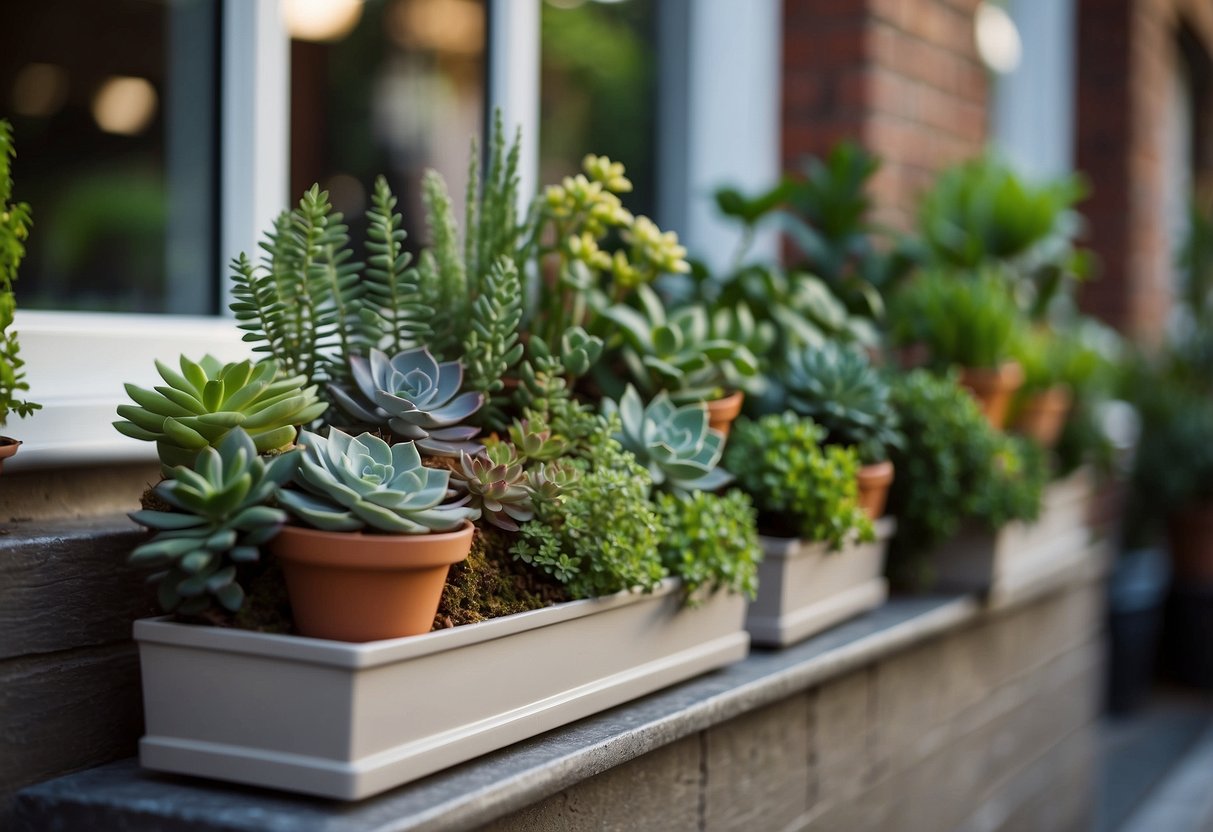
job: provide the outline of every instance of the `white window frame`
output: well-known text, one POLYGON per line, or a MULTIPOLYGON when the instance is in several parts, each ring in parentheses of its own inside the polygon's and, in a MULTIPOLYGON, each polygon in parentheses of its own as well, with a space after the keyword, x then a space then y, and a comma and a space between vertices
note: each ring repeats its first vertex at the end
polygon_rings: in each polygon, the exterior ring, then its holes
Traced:
MULTIPOLYGON (((196 357, 209 353, 223 360, 238 360, 250 354, 226 311, 228 263, 240 251, 255 252, 258 237, 289 199, 289 39, 282 22, 281 0, 223 0, 219 260, 225 313, 206 317, 18 310, 16 321, 32 399, 44 407, 27 419, 11 418, 3 432, 25 442, 22 451, 6 463, 6 470, 151 462, 156 459, 154 445, 120 436, 112 427, 116 406, 128 401, 123 383, 151 386, 160 383, 153 359, 173 363, 179 354, 196 357)), ((670 163, 657 187, 665 195, 657 219, 679 231, 692 246, 710 248, 720 231, 709 207, 692 210, 677 206, 710 198, 710 189, 728 182, 755 187, 772 183, 779 172, 778 66, 781 0, 681 0, 693 25, 683 34, 685 68, 662 61, 661 72, 690 80, 681 91, 663 88, 660 109, 685 95, 687 130, 663 130, 657 159, 670 163), (728 79, 731 91, 764 90, 770 99, 756 107, 750 95, 722 96, 714 86, 728 79), (721 45, 733 44, 729 62, 715 59, 721 45), (736 50, 737 32, 748 32, 745 50, 736 50), (685 169, 669 160, 684 159, 685 169), (764 22, 755 28, 755 13, 764 22)), ((535 192, 538 166, 541 0, 488 0, 488 109, 501 108, 508 131, 523 128, 520 194, 535 192)))

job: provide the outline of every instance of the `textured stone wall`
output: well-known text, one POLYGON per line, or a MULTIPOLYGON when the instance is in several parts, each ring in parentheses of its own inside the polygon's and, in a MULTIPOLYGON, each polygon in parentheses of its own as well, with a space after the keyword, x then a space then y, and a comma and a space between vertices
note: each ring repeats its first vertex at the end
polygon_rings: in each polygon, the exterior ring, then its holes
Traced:
POLYGON ((1102 662, 1100 583, 1082 583, 1057 591, 1027 605, 992 614, 974 626, 943 636, 750 714, 679 741, 609 771, 486 827, 485 831, 678 829, 721 830, 886 830, 901 832, 951 830, 1078 830, 1087 828, 1093 788, 1093 740, 1102 662))
POLYGON ((908 227, 917 197, 939 169, 982 152, 987 122, 987 77, 977 55, 972 19, 978 0, 784 0, 783 153, 786 167, 795 168, 804 154, 822 155, 844 137, 858 141, 885 161, 872 186, 881 220, 899 227, 908 227))

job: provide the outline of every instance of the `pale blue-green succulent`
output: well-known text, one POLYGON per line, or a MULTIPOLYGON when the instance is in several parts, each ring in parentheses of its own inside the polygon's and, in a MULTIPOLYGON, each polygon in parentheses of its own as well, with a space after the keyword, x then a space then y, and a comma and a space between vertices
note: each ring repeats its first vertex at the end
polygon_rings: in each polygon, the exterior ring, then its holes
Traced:
POLYGON ((424 467, 416 444, 410 440, 390 445, 369 432, 354 438, 334 427, 327 438, 305 431, 300 436, 303 456, 293 482, 301 490, 282 490, 278 502, 292 514, 309 525, 325 531, 355 531, 368 527, 385 532, 403 534, 423 534, 457 529, 466 520, 479 520, 480 510, 466 506, 467 499, 449 500, 449 471, 424 467))
POLYGON ((676 406, 665 391, 658 394, 646 408, 635 389, 629 384, 618 404, 610 400, 603 402, 608 413, 618 413, 621 429, 615 437, 649 472, 655 485, 677 493, 691 492, 696 490, 713 491, 729 483, 733 477, 717 466, 723 453, 723 435, 709 427, 706 407, 701 403, 676 406))
POLYGON ((233 613, 241 607, 245 593, 236 581, 238 564, 258 561, 260 547, 274 537, 286 519, 284 511, 264 505, 294 474, 300 458, 297 450, 269 458, 260 457, 251 437, 240 427, 229 431, 216 448, 204 447, 198 454, 193 469, 181 466, 155 488, 155 495, 176 509, 172 511, 141 510, 130 515, 135 522, 157 531, 156 537, 132 551, 130 563, 158 570, 150 578, 158 584, 158 598, 165 611, 195 614, 209 608, 212 599, 233 613))
POLYGON ((413 441, 419 450, 432 455, 458 457, 461 452, 477 455, 483 446, 473 441, 479 428, 462 424, 483 405, 484 395, 478 392, 459 393, 463 379, 463 366, 457 361, 439 363, 425 346, 402 351, 391 357, 376 349, 370 350, 369 357, 350 356, 350 369, 357 391, 353 392, 330 385, 330 392, 336 405, 360 424, 366 426, 386 426, 400 438, 413 441))
POLYGON ((305 376, 279 376, 279 363, 270 359, 254 364, 250 361, 224 364, 208 354, 196 363, 181 355, 179 372, 157 360, 156 367, 166 384, 149 391, 129 383, 124 388, 136 404, 120 405, 116 411, 124 419, 113 424, 118 431, 133 438, 155 442, 164 467, 191 466, 202 449, 216 445, 235 427, 243 428, 261 454, 288 446, 295 440, 297 426, 305 425, 323 414, 327 406, 317 398, 315 386, 304 387, 305 376))

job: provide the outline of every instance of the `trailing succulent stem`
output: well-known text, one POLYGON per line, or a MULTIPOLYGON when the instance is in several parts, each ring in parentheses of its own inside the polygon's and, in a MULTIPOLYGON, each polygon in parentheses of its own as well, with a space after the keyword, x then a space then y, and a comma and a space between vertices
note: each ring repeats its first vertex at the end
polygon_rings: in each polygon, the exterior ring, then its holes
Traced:
POLYGON ((367 268, 363 280, 365 287, 364 306, 360 314, 370 318, 369 325, 382 329, 382 338, 372 346, 377 346, 392 354, 427 343, 431 336, 430 321, 435 311, 424 302, 418 270, 410 267, 411 256, 404 248, 406 233, 402 226, 402 216, 395 211, 397 201, 383 176, 378 176, 375 182, 371 209, 367 211, 367 268))
POLYGON ((507 421, 503 408, 506 403, 504 377, 519 363, 525 348, 520 342, 518 330, 523 314, 522 286, 517 267, 507 257, 499 257, 485 274, 481 292, 472 304, 469 325, 465 336, 462 353, 466 361, 464 389, 482 393, 487 405, 479 411, 479 423, 496 430, 504 429, 507 421))

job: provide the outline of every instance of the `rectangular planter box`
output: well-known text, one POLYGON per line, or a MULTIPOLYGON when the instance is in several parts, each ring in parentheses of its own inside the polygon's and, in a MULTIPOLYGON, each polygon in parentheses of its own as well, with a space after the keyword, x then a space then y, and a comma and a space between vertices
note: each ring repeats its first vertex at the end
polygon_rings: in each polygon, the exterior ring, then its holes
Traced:
POLYGON ((746 627, 754 644, 780 647, 792 644, 881 605, 887 597, 887 583, 883 576, 885 553, 895 527, 894 518, 883 518, 876 523, 876 540, 869 543, 853 542, 834 552, 828 551, 826 544, 781 538, 761 537, 765 557, 759 567, 759 595, 747 610, 746 627))
POLYGON ((1064 479, 1054 481, 1046 487, 1040 517, 1033 523, 1014 521, 996 531, 974 523, 964 527, 958 535, 938 549, 934 555, 935 585, 945 590, 977 591, 1004 598, 1018 595, 1051 581, 1059 574, 1074 569, 1089 553, 1093 537, 1090 519, 1094 489, 1092 473, 1088 468, 1082 468, 1064 479))
POLYGON ((744 658, 750 641, 743 629, 745 597, 716 593, 698 607, 682 608, 679 583, 669 579, 652 595, 622 593, 601 599, 583 600, 419 636, 359 644, 174 623, 158 618, 134 623, 142 667, 146 733, 139 746, 144 767, 342 799, 361 799, 744 658))

